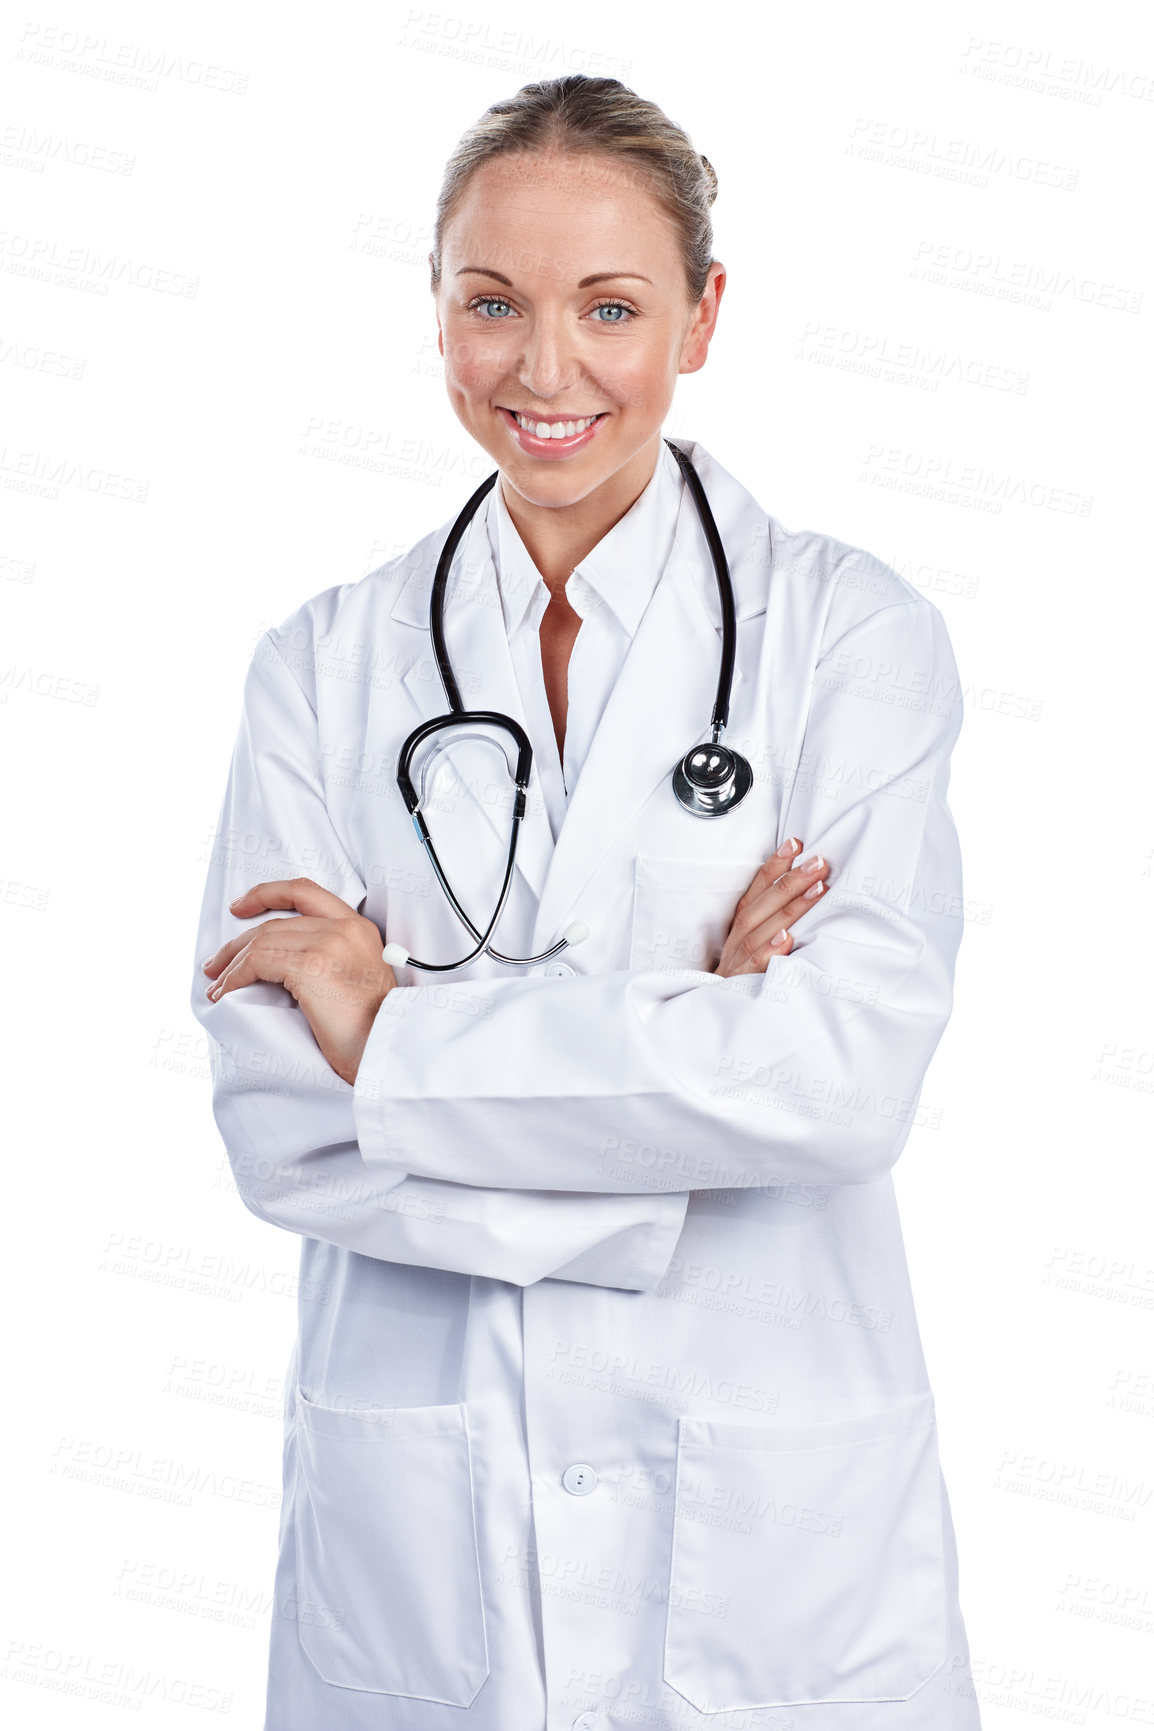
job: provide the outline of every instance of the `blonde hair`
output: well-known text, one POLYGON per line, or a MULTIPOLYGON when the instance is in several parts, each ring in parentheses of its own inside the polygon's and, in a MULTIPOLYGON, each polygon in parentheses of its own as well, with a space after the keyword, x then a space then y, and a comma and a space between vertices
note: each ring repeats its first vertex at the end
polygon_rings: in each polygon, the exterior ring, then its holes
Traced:
POLYGON ((463 136, 447 163, 437 204, 430 264, 432 291, 437 294, 441 281, 442 241, 447 224, 457 210, 473 173, 485 162, 498 157, 563 155, 610 157, 634 170, 642 187, 651 194, 673 222, 678 235, 690 303, 700 302, 712 261, 713 234, 710 210, 717 193, 717 177, 707 158, 695 150, 687 134, 656 106, 615 79, 574 74, 523 86, 515 95, 492 104, 463 136))

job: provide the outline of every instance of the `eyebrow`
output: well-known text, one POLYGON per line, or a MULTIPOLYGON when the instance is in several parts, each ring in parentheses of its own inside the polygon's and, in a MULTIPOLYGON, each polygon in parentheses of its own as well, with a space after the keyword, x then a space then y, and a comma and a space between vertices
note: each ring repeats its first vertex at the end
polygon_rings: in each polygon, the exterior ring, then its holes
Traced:
MULTIPOLYGON (((623 272, 602 273, 586 276, 579 281, 577 287, 582 289, 603 281, 610 281, 628 278, 645 282, 652 286, 651 280, 637 273, 623 272)), ((500 273, 484 267, 466 266, 459 269, 455 274, 459 275, 468 273, 481 274, 493 278, 505 286, 513 287, 513 281, 500 273)))

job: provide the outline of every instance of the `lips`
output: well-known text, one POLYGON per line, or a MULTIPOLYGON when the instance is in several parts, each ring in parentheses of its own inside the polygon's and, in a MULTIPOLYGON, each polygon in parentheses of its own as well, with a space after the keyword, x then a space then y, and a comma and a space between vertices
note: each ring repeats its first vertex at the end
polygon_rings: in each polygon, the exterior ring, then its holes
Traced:
POLYGON ((571 422, 583 422, 590 419, 602 419, 608 411, 594 412, 589 411, 547 416, 537 415, 530 411, 519 411, 505 405, 497 405, 502 410, 515 418, 519 415, 538 424, 543 422, 550 427, 571 422))
MULTIPOLYGON (((602 421, 608 417, 608 411, 597 412, 585 427, 571 435, 549 433, 541 437, 521 426, 514 411, 504 406, 498 406, 496 411, 520 450, 535 460, 563 459, 580 451, 597 436, 602 421)), ((552 417, 546 424, 552 427, 575 423, 585 418, 577 416, 552 417)))

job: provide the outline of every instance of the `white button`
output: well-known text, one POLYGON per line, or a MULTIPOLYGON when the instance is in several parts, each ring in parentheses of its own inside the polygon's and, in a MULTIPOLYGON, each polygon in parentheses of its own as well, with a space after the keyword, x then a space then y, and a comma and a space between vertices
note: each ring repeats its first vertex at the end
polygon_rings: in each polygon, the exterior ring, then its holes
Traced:
POLYGON ((572 1731, 600 1731, 604 1724, 599 1715, 593 1712, 584 1712, 573 1723, 572 1731))
POLYGON ((575 971, 571 966, 565 963, 556 961, 546 964, 545 973, 547 977, 575 977, 575 971))
POLYGON ((569 1465, 562 1477, 562 1482, 565 1489, 575 1495, 585 1495, 594 1489, 598 1481, 598 1476, 592 1467, 584 1463, 569 1465))

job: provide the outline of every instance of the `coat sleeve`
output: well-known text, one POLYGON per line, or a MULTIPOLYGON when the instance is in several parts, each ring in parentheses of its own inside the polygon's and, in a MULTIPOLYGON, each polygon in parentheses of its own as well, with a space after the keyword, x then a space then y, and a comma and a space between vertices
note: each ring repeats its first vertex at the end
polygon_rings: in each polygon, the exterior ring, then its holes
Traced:
POLYGON ((651 1291, 665 1272, 684 1220, 688 1194, 637 1196, 610 1194, 560 1195, 546 1186, 497 1189, 433 1175, 384 1173, 366 1160, 358 1144, 353 1089, 327 1063, 300 1008, 285 987, 263 982, 237 989, 212 1004, 200 963, 234 935, 280 913, 240 921, 229 912, 229 900, 257 882, 307 875, 357 908, 367 893, 327 813, 320 777, 316 714, 289 667, 267 633, 257 646, 246 680, 243 711, 209 866, 196 943, 191 1009, 209 1037, 214 1113, 243 1202, 263 1221, 384 1260, 489 1276, 525 1286, 548 1276, 602 1286, 651 1291))
POLYGON ((389 993, 374 1024, 355 1085, 360 1145, 375 1173, 409 1173, 492 1186, 539 1185, 558 1192, 611 1191, 633 1195, 818 1181, 832 1185, 877 1180, 892 1167, 907 1140, 925 1073, 950 1014, 955 959, 961 936, 961 869, 957 836, 947 802, 949 758, 963 718, 957 671, 944 621, 932 603, 915 596, 887 605, 845 630, 817 661, 799 762, 783 802, 779 838, 795 834, 830 861, 829 889, 794 927, 795 948, 761 974, 724 979, 699 971, 617 971, 573 978, 523 977, 462 985, 476 1015, 445 1008, 419 984, 389 993))

